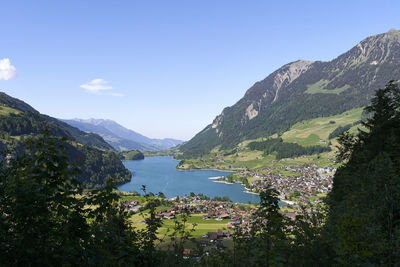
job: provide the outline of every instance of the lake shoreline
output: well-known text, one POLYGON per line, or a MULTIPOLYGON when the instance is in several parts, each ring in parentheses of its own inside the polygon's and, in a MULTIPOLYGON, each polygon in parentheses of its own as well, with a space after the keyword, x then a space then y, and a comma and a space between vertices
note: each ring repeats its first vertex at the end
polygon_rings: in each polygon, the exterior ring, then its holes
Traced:
POLYGON ((135 192, 140 192, 142 185, 146 185, 146 191, 155 193, 162 192, 168 197, 184 196, 188 195, 192 192, 197 193, 201 193, 211 198, 218 197, 228 196, 233 202, 238 203, 259 202, 258 197, 250 194, 246 194, 244 186, 240 184, 233 183, 231 184, 224 181, 213 183, 218 180, 208 178, 217 178, 226 177, 233 173, 233 171, 202 169, 183 170, 176 168, 179 162, 171 156, 155 156, 153 157, 147 157, 143 160, 139 161, 123 161, 125 167, 135 174, 130 181, 118 187, 119 191, 135 192))
MULTIPOLYGON (((213 183, 222 183, 230 185, 237 183, 242 185, 243 186, 245 190, 242 192, 249 194, 258 195, 259 197, 260 193, 251 191, 240 182, 239 181, 235 181, 231 183, 224 180, 220 180, 224 178, 217 178, 219 179, 214 179, 213 183)), ((296 204, 295 202, 284 199, 282 196, 280 196, 278 197, 281 203, 284 203, 284 205, 292 205, 296 204)), ((211 178, 215 178, 217 177, 213 177, 211 178)))

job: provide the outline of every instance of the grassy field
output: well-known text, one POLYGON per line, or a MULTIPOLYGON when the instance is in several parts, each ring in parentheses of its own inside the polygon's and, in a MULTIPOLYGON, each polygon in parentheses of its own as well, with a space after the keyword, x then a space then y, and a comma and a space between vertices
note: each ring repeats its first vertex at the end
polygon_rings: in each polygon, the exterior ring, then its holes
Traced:
MULTIPOLYGON (((208 232, 214 232, 218 229, 221 229, 225 231, 227 223, 231 220, 228 219, 219 221, 213 219, 207 220, 203 220, 202 216, 206 214, 192 214, 188 219, 186 223, 187 229, 191 229, 193 224, 196 224, 195 230, 192 234, 194 238, 199 238, 208 232)), ((129 220, 137 229, 144 229, 146 225, 145 225, 144 221, 148 216, 148 211, 143 211, 142 214, 138 213, 131 216, 129 220)), ((174 227, 174 219, 168 220, 166 219, 162 221, 163 223, 162 227, 160 227, 158 233, 160 238, 167 234, 172 232, 174 227)), ((157 207, 163 209, 167 209, 170 207, 157 207)))
MULTIPOLYGON (((208 232, 214 232, 218 229, 226 229, 226 225, 230 220, 229 219, 220 221, 211 219, 209 220, 204 220, 203 221, 202 216, 206 214, 194 214, 190 216, 187 222, 187 225, 190 230, 191 226, 196 223, 195 230, 192 235, 196 238, 200 237, 208 232)), ((159 232, 161 235, 166 233, 168 229, 172 232, 174 225, 174 220, 163 220, 163 225, 159 232)))
MULTIPOLYGON (((315 164, 319 166, 326 166, 339 167, 335 160, 335 155, 337 148, 338 142, 334 139, 329 140, 329 136, 337 127, 355 123, 361 119, 363 108, 358 108, 350 110, 338 115, 313 119, 300 122, 294 125, 280 136, 286 142, 297 143, 303 146, 321 145, 326 146, 330 145, 333 151, 312 155, 302 156, 295 158, 276 160, 275 154, 264 155, 262 151, 254 151, 247 148, 248 143, 255 141, 261 141, 266 139, 265 137, 252 140, 247 140, 240 143, 234 150, 222 150, 218 147, 214 148, 209 154, 205 155, 200 159, 195 159, 185 160, 184 164, 179 167, 185 169, 203 168, 227 170, 246 168, 252 170, 259 170, 265 168, 278 168, 288 166, 299 166, 315 164)), ((350 132, 355 134, 362 126, 359 124, 350 128, 350 132)), ((285 176, 296 176, 296 173, 288 173, 284 170, 279 170, 279 173, 285 176)), ((279 137, 275 134, 273 137, 279 137)))
MULTIPOLYGON (((228 159, 224 159, 224 162, 219 162, 218 164, 214 164, 215 160, 209 159, 211 160, 200 161, 196 159, 188 161, 188 163, 183 166, 196 166, 199 168, 206 168, 206 166, 211 166, 211 168, 219 169, 224 170, 231 170, 230 167, 237 168, 247 168, 251 170, 260 170, 264 168, 271 168, 275 169, 287 166, 297 167, 307 165, 316 164, 319 166, 328 166, 337 167, 340 165, 334 162, 335 158, 335 151, 312 155, 297 157, 298 158, 275 160, 275 155, 268 155, 264 157, 259 158, 247 161, 240 161, 238 160, 232 161, 228 159)), ((284 176, 296 176, 300 174, 289 171, 283 169, 274 171, 275 173, 280 174, 284 176)), ((255 151, 241 151, 237 154, 250 153, 255 151)))
POLYGON ((19 114, 21 112, 17 110, 9 107, 4 106, 0 106, 0 115, 6 116, 10 114, 11 113, 15 114, 19 114))
POLYGON ((308 85, 306 90, 305 93, 312 94, 320 93, 329 94, 339 94, 344 91, 350 88, 350 86, 348 85, 344 85, 343 87, 332 89, 334 90, 328 90, 324 88, 328 85, 329 81, 325 80, 321 80, 316 83, 308 85))
MULTIPOLYGON (((353 109, 338 115, 313 119, 300 122, 292 126, 287 132, 283 133, 282 138, 284 141, 297 143, 304 146, 318 145, 321 140, 329 143, 328 135, 338 127, 353 123, 360 120, 363 109, 358 107, 357 109, 353 109)), ((355 129, 358 127, 352 127, 355 129)))

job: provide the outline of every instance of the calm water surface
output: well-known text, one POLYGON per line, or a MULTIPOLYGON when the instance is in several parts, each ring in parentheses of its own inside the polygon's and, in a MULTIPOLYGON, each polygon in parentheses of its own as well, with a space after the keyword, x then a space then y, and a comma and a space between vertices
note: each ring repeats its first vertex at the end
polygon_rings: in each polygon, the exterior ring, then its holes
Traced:
POLYGON ((162 192, 168 197, 183 196, 188 195, 192 192, 197 193, 201 193, 210 197, 219 196, 229 196, 232 201, 240 203, 246 203, 249 201, 253 203, 259 201, 258 195, 245 193, 244 187, 240 184, 233 184, 231 185, 214 182, 208 178, 212 177, 229 175, 231 172, 211 170, 204 170, 182 171, 175 169, 179 162, 171 157, 147 157, 143 160, 131 161, 125 161, 124 164, 133 174, 132 181, 117 188, 121 191, 136 192, 142 193, 141 190, 142 185, 146 185, 146 191, 155 193, 162 192))

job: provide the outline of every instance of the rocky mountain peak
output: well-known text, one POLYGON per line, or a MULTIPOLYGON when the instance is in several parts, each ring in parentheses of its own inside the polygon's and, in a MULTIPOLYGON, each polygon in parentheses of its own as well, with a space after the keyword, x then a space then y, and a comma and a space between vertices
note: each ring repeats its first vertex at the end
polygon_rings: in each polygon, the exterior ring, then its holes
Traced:
POLYGON ((393 28, 389 30, 386 34, 387 35, 396 35, 398 37, 400 34, 400 30, 398 30, 393 28))
POLYGON ((313 61, 300 60, 286 64, 269 75, 264 79, 254 84, 236 104, 225 109, 212 123, 188 142, 181 146, 181 152, 194 154, 204 153, 219 145, 226 148, 230 148, 244 140, 267 136, 288 130, 292 125, 303 120, 339 114, 351 109, 369 105, 371 97, 378 88, 383 88, 388 81, 400 79, 400 31, 393 29, 388 32, 368 37, 352 48, 331 61, 313 61))
POLYGON ((279 96, 279 92, 281 88, 289 85, 295 80, 302 74, 307 71, 314 62, 305 60, 299 60, 292 62, 285 65, 266 78, 264 81, 271 80, 270 82, 261 82, 260 84, 261 86, 254 88, 259 91, 259 96, 263 95, 257 99, 250 102, 246 109, 243 117, 241 121, 242 125, 258 116, 260 110, 263 106, 268 105, 276 101, 279 96))
POLYGON ((312 61, 300 60, 293 62, 286 65, 281 68, 276 74, 274 78, 274 82, 273 87, 275 90, 275 94, 274 98, 272 102, 274 102, 278 99, 278 95, 279 91, 282 86, 283 85, 287 86, 300 76, 303 73, 308 70, 311 64, 315 62, 312 61))
POLYGON ((400 55, 399 51, 400 45, 400 31, 391 28, 388 32, 368 37, 362 41, 354 48, 349 52, 353 52, 353 56, 351 57, 349 62, 351 66, 358 64, 366 63, 372 65, 376 65, 386 61, 400 60, 400 55))

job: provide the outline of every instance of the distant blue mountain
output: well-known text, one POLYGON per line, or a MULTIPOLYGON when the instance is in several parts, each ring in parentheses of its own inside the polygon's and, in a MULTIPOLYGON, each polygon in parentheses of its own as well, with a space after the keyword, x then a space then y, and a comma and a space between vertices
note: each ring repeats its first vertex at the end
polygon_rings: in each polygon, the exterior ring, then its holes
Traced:
POLYGON ((116 122, 111 120, 97 119, 92 118, 87 120, 81 119, 62 120, 62 121, 83 131, 99 134, 107 142, 112 146, 119 151, 131 150, 135 149, 143 151, 157 151, 169 149, 183 143, 183 141, 169 138, 161 139, 152 139, 124 127, 116 122))

